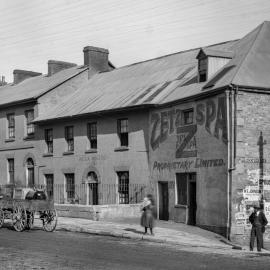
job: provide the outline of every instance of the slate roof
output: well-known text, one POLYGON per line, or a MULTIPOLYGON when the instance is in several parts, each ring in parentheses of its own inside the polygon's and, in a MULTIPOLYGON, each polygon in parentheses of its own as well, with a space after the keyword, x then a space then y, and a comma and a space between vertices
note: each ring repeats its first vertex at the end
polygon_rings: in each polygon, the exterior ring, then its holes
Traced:
MULTIPOLYGON (((109 72, 100 73, 93 76, 86 85, 79 89, 66 99, 61 102, 56 108, 45 115, 41 115, 34 121, 45 121, 49 119, 69 117, 111 110, 146 105, 161 103, 162 99, 175 91, 175 89, 180 88, 197 81, 197 61, 196 57, 200 48, 185 51, 134 64, 115 69, 109 72)), ((231 41, 210 46, 210 48, 218 50, 231 51, 237 41, 231 41)), ((182 95, 189 95, 192 93, 188 91, 184 94, 181 89, 182 95)))
POLYGON ((219 52, 220 56, 229 55, 233 58, 206 82, 201 84, 197 82, 197 58, 200 48, 181 52, 138 63, 115 69, 113 71, 96 74, 89 80, 87 84, 80 88, 73 94, 64 100, 55 108, 45 115, 41 115, 35 119, 38 122, 88 114, 141 106, 160 105, 194 96, 206 92, 227 87, 230 85, 235 85, 253 88, 261 88, 270 89, 270 76, 268 75, 270 68, 270 22, 264 22, 240 40, 236 40, 205 47, 203 50, 209 53, 219 52))
POLYGON ((233 85, 250 88, 260 89, 262 88, 270 90, 270 78, 269 74, 270 70, 270 22, 266 21, 260 25, 236 43, 234 51, 234 57, 219 71, 207 82, 204 88, 217 88, 229 85, 233 85))
POLYGON ((85 71, 87 67, 80 66, 76 66, 59 72, 51 76, 43 75, 33 77, 25 80, 20 83, 16 84, 17 85, 10 84, 0 87, 0 107, 4 105, 8 105, 8 104, 31 100, 34 100, 48 91, 56 87, 60 84, 73 77, 85 71))

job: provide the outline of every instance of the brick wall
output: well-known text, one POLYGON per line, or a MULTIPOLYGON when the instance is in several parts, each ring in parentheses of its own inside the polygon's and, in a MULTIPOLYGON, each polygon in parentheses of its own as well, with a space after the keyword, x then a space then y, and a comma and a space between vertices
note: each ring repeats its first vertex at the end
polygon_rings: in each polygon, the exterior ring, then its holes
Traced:
MULTIPOLYGON (((259 193, 258 184, 260 173, 260 161, 263 166, 264 180, 265 212, 270 222, 269 210, 270 196, 269 197, 270 177, 270 109, 269 105, 270 99, 270 95, 257 93, 244 92, 240 91, 237 96, 237 126, 236 149, 236 168, 233 172, 232 193, 232 238, 239 242, 247 244, 249 239, 250 229, 250 225, 248 221, 248 216, 250 215, 251 211, 250 207, 259 201, 259 193), (263 147, 263 160, 260 160, 258 140, 261 132, 266 143, 263 147)), ((265 239, 269 241, 270 236, 266 230, 265 239)))

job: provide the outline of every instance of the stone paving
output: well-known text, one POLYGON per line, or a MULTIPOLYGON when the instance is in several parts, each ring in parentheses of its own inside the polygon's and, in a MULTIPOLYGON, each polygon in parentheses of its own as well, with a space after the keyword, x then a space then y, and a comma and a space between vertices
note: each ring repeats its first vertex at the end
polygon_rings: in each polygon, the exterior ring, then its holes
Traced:
POLYGON ((58 221, 57 230, 63 230, 75 232, 91 233, 92 234, 113 236, 115 237, 130 238, 139 240, 143 240, 162 243, 174 244, 192 247, 202 247, 224 249, 241 248, 233 244, 223 237, 219 235, 199 228, 194 226, 190 226, 183 224, 171 222, 158 222, 156 227, 154 229, 154 236, 149 234, 145 235, 143 233, 143 228, 137 223, 126 223, 123 221, 119 222, 115 221, 96 221, 84 219, 74 218, 59 217, 58 221))

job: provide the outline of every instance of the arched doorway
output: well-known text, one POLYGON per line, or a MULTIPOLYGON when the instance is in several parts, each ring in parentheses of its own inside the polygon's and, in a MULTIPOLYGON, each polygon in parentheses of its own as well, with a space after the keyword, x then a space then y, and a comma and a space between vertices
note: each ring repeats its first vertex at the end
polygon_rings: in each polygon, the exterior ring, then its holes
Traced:
POLYGON ((28 158, 26 162, 26 174, 28 187, 33 187, 35 185, 34 168, 34 163, 32 159, 33 158, 28 158))
POLYGON ((88 197, 88 204, 91 205, 98 205, 98 178, 96 173, 92 171, 90 171, 87 175, 88 191, 89 196, 88 197))

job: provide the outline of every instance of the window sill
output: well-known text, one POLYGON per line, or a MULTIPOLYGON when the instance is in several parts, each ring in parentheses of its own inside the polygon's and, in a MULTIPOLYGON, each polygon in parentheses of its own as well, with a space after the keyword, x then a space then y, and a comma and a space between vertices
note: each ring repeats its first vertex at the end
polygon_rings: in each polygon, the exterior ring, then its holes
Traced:
POLYGON ((183 205, 177 204, 173 207, 178 208, 188 208, 187 205, 183 205))
POLYGON ((52 157, 53 155, 53 153, 45 153, 44 152, 43 157, 52 157))
POLYGON ((36 137, 33 135, 28 135, 24 137, 23 140, 32 140, 36 137))
POLYGON ((14 142, 15 140, 15 138, 7 138, 9 139, 5 139, 6 144, 7 143, 10 142, 14 142))
POLYGON ((62 155, 73 155, 74 153, 74 151, 67 151, 62 153, 64 154, 62 155))
POLYGON ((85 151, 85 154, 90 153, 97 153, 98 152, 97 149, 89 149, 85 151))
POLYGON ((122 147, 118 147, 114 149, 115 152, 119 152, 128 151, 129 149, 129 147, 127 146, 120 146, 122 147))

